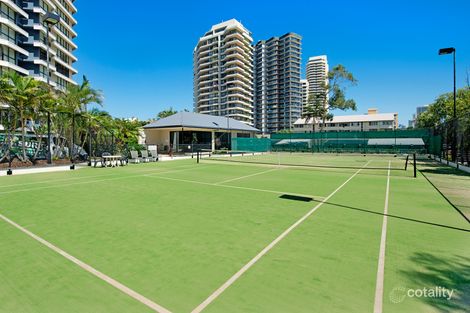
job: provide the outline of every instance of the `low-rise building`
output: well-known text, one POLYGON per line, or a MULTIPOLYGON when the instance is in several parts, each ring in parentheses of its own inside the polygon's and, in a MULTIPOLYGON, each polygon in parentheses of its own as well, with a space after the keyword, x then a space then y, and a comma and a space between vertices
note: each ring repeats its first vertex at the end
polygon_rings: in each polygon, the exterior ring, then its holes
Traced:
POLYGON ((182 152, 194 152, 200 150, 219 150, 224 149, 231 150, 231 139, 240 137, 251 138, 261 131, 240 121, 231 118, 211 115, 188 112, 181 112, 170 116, 150 123, 144 126, 145 137, 147 145, 154 145, 158 147, 158 151, 162 152, 166 152, 171 149, 173 153, 182 152))
POLYGON ((369 109, 367 114, 359 115, 338 116, 334 116, 332 120, 325 121, 324 126, 322 119, 316 119, 313 126, 314 120, 313 118, 308 119, 304 118, 298 119, 294 124, 294 132, 317 132, 322 129, 325 131, 341 132, 360 131, 372 131, 393 130, 398 128, 398 113, 378 113, 377 109, 369 109))

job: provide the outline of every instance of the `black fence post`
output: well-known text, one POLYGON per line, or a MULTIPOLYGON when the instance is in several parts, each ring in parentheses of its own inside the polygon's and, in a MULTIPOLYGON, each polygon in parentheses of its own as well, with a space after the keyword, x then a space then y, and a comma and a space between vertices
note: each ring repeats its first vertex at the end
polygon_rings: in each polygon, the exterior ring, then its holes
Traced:
POLYGON ((417 176, 416 160, 416 153, 413 153, 413 162, 414 174, 414 178, 418 177, 417 176))
POLYGON ((12 162, 11 153, 11 113, 12 112, 8 111, 8 134, 7 132, 8 140, 8 166, 7 175, 10 176, 13 174, 11 167, 12 162))

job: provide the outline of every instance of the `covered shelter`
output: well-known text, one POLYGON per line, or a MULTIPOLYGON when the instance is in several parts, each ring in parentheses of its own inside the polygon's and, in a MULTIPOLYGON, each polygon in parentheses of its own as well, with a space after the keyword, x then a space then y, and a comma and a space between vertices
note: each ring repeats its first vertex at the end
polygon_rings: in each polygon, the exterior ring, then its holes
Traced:
POLYGON ((259 130, 246 124, 228 117, 216 116, 187 112, 181 112, 171 116, 149 123, 143 127, 145 133, 147 145, 156 145, 159 151, 166 152, 171 148, 174 153, 182 153, 203 150, 209 150, 213 151, 222 149, 231 150, 231 144, 232 138, 253 138, 259 130))

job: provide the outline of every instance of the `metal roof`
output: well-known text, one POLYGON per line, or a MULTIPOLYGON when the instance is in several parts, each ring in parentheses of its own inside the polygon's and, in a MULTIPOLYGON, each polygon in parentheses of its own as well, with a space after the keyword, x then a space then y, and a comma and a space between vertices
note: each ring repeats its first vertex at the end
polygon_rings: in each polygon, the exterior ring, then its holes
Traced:
MULTIPOLYGON (((326 124, 335 123, 361 122, 380 121, 394 121, 397 113, 379 113, 375 114, 354 115, 338 116, 334 116, 332 120, 325 121, 326 124)), ((307 124, 305 118, 300 118, 293 124, 297 125, 312 124, 314 119, 309 119, 307 124)), ((322 121, 319 119, 317 119, 317 122, 322 121)))
POLYGON ((369 139, 368 141, 368 145, 396 145, 401 146, 399 145, 414 146, 424 146, 425 144, 422 138, 375 138, 373 139, 369 139))
POLYGON ((200 128, 219 130, 233 130, 253 132, 260 132, 258 129, 231 118, 188 112, 181 112, 173 115, 150 123, 144 126, 144 129, 169 128, 177 127, 200 128))

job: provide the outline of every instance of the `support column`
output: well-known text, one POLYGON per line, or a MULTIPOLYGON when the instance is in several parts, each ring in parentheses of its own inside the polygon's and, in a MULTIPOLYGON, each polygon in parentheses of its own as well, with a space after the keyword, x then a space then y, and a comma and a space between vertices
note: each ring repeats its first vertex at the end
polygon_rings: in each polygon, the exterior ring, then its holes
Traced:
POLYGON ((215 131, 212 131, 211 134, 211 148, 212 152, 215 152, 215 131))

